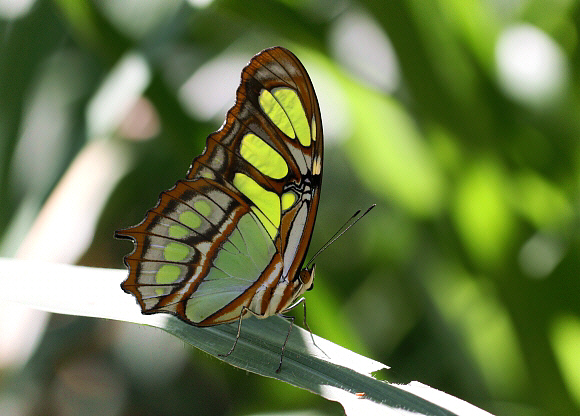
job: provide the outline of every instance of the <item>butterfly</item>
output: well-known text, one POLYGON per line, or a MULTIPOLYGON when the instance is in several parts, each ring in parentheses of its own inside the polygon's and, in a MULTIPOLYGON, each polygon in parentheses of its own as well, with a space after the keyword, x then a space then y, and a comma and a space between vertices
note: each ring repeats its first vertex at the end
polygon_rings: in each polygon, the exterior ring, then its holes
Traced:
MULTIPOLYGON (((219 130, 209 135, 203 153, 194 159, 185 179, 178 180, 172 188, 161 193, 158 202, 138 225, 115 232, 116 237, 132 239, 135 245, 134 251, 123 259, 130 273, 121 286, 124 291, 135 296, 144 314, 169 313, 194 326, 211 326, 238 321, 238 333, 233 347, 226 355, 232 353, 239 338, 242 319, 251 315, 263 318, 284 313, 302 301, 304 292, 312 288, 315 266, 303 268, 317 213, 322 177, 323 135, 320 111, 313 85, 305 68, 293 53, 281 47, 272 47, 254 56, 242 72, 234 106, 227 112, 224 124, 219 130)), ((281 368, 285 342, 277 371, 281 368)))

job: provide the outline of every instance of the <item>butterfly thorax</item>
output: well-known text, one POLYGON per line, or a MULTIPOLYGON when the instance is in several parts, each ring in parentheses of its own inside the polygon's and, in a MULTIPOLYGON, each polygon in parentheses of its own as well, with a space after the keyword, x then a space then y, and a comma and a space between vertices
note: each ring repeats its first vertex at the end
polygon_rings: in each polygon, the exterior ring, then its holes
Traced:
POLYGON ((265 318, 277 314, 282 313, 290 309, 303 294, 312 287, 314 272, 313 268, 309 269, 306 268, 301 270, 299 274, 291 280, 282 276, 277 284, 271 288, 264 287, 257 290, 248 307, 249 310, 256 316, 260 318, 265 318))

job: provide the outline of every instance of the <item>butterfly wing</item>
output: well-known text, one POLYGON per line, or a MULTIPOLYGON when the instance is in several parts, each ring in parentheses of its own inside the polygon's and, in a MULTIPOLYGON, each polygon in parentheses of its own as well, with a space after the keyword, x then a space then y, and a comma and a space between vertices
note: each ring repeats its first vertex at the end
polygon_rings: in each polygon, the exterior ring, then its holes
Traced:
POLYGON ((245 306, 258 315, 266 316, 284 309, 294 297, 292 290, 273 296, 280 283, 297 279, 307 251, 314 225, 319 198, 322 171, 323 139, 320 111, 310 78, 299 60, 288 50, 277 47, 264 50, 253 58, 243 71, 234 106, 228 111, 224 125, 208 137, 204 152, 194 160, 185 180, 178 181, 174 187, 162 193, 157 204, 139 225, 117 232, 117 237, 133 239, 136 249, 124 259, 130 273, 121 288, 135 296, 144 313, 164 312, 173 314, 193 325, 206 326, 235 321, 245 306))

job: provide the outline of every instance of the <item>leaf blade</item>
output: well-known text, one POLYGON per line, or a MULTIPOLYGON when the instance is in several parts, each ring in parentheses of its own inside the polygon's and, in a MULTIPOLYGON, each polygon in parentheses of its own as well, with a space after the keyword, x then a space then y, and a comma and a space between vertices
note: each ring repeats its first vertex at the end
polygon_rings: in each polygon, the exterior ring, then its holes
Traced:
POLYGON ((282 371, 276 373, 282 345, 288 330, 288 322, 277 316, 262 320, 252 317, 243 321, 240 339, 234 353, 227 357, 220 356, 232 347, 237 331, 237 323, 202 328, 189 325, 173 316, 165 314, 142 315, 133 298, 122 291, 119 286, 127 273, 123 270, 103 269, 0 258, 0 299, 7 302, 18 302, 33 308, 56 313, 111 319, 154 326, 166 331, 195 347, 241 369, 283 381, 341 403, 348 414, 399 414, 409 412, 433 415, 471 414, 490 414, 456 398, 423 385, 412 384, 399 386, 374 379, 371 373, 388 367, 379 362, 360 355, 315 335, 315 346, 308 332, 298 326, 294 327, 287 344, 282 371), (444 406, 436 405, 423 397, 438 393, 444 406), (461 413, 453 413, 462 408, 461 413))

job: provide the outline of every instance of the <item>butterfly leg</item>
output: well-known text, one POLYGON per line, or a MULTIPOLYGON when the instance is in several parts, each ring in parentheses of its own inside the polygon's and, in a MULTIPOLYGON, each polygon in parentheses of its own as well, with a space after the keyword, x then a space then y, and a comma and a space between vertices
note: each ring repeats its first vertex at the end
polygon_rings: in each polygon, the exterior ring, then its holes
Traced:
MULTIPOLYGON (((231 349, 225 354, 218 354, 218 356, 223 357, 227 357, 232 354, 235 349, 241 334, 241 326, 242 320, 246 312, 249 312, 257 316, 255 313, 248 308, 244 306, 242 309, 238 322, 238 328, 236 337, 233 345, 231 349)), ((286 338, 282 347, 280 358, 279 365, 275 373, 279 373, 281 369, 285 348, 289 338, 295 318, 292 316, 287 316, 280 314, 278 314, 282 317, 290 321, 290 326, 286 338)))
POLYGON ((288 316, 280 314, 278 315, 290 321, 289 331, 288 329, 287 335, 282 347, 281 352, 279 364, 278 368, 276 369, 276 373, 279 373, 281 369, 286 345, 288 341, 292 328, 294 324, 295 317, 291 316, 288 316))
POLYGON ((306 313, 306 304, 304 296, 297 301, 293 304, 284 310, 286 311, 290 310, 301 304, 303 305, 303 323, 305 327, 309 332, 313 343, 327 358, 330 358, 316 343, 313 336, 313 333, 310 328, 307 322, 306 313))
POLYGON ((237 334, 233 345, 229 351, 225 354, 218 354, 218 356, 223 357, 227 357, 233 353, 240 337, 242 320, 246 312, 251 312, 253 313, 250 309, 245 306, 243 306, 242 310, 239 317, 237 334))
POLYGON ((327 358, 330 358, 316 343, 313 336, 313 333, 308 325, 306 317, 306 305, 305 298, 300 298, 302 299, 298 302, 300 303, 301 302, 303 306, 303 323, 305 327, 309 332, 313 343, 327 358))

